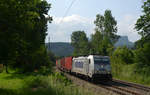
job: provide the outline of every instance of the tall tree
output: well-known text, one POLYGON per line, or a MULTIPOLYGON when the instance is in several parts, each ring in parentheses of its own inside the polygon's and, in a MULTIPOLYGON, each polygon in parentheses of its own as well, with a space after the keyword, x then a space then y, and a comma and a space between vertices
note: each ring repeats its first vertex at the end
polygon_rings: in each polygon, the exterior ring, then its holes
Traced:
POLYGON ((137 65, 138 70, 137 68, 137 70, 141 73, 143 73, 149 75, 150 75, 150 52, 149 54, 150 50, 150 0, 146 0, 145 2, 144 0, 144 3, 142 7, 143 11, 143 15, 141 16, 140 17, 137 21, 135 25, 135 29, 138 29, 136 30, 140 32, 137 32, 141 35, 141 39, 136 42, 136 49, 137 47, 136 54, 136 60, 135 58, 137 65))
POLYGON ((75 56, 82 55, 87 55, 89 52, 89 48, 88 44, 89 46, 88 41, 88 37, 87 39, 86 35, 84 31, 76 31, 72 33, 71 38, 71 43, 74 47, 75 48, 74 53, 75 56))
POLYGON ((146 0, 144 3, 143 7, 142 5, 143 11, 143 15, 141 16, 140 17, 137 21, 136 23, 136 27, 134 27, 138 30, 136 31, 140 31, 138 32, 142 37, 143 38, 147 39, 145 40, 150 40, 150 0, 146 0))
POLYGON ((92 41, 91 41, 94 45, 93 44, 94 48, 93 46, 94 49, 98 48, 100 49, 97 49, 95 53, 97 53, 97 52, 102 55, 107 55, 109 54, 107 49, 112 47, 114 43, 118 40, 119 36, 115 33, 117 33, 117 22, 114 17, 113 17, 111 12, 110 10, 106 10, 104 14, 104 16, 99 14, 97 15, 96 16, 96 21, 95 19, 94 23, 96 26, 95 30, 96 32, 92 37, 92 41))
MULTIPOLYGON (((51 21, 51 17, 48 16, 48 18, 45 16, 48 15, 48 11, 50 8, 50 4, 49 4, 44 0, 0 0, 0 45, 1 43, 0 52, 0 61, 5 64, 11 63, 13 66, 21 68, 27 67, 31 67, 34 65, 35 68, 35 60, 39 58, 38 57, 34 55, 36 55, 40 49, 42 49, 44 54, 45 51, 42 48, 43 46, 44 48, 44 40, 46 35, 47 27, 47 21, 51 21)), ((37 64, 40 66, 38 61, 37 60, 37 64)))
POLYGON ((90 40, 91 46, 92 54, 100 54, 101 53, 100 48, 101 42, 102 44, 103 37, 101 33, 102 32, 96 31, 94 35, 93 33, 91 36, 91 42, 90 40))
POLYGON ((96 21, 95 19, 94 24, 96 25, 96 29, 95 27, 96 31, 102 32, 101 33, 103 36, 103 40, 104 38, 105 37, 109 38, 109 40, 110 40, 112 44, 114 44, 118 38, 117 34, 116 36, 117 30, 117 22, 113 16, 112 15, 111 11, 110 10, 106 10, 104 14, 104 16, 103 16, 99 14, 96 16, 96 21))

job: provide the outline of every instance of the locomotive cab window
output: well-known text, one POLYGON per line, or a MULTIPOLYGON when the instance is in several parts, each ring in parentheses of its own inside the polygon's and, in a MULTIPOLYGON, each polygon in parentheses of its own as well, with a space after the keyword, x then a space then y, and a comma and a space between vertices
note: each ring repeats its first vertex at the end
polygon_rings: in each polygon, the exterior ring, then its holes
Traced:
POLYGON ((89 58, 89 63, 90 65, 91 61, 89 58))
POLYGON ((97 64, 109 64, 109 62, 110 64, 109 59, 103 58, 105 59, 102 58, 100 59, 94 59, 94 63, 97 64))

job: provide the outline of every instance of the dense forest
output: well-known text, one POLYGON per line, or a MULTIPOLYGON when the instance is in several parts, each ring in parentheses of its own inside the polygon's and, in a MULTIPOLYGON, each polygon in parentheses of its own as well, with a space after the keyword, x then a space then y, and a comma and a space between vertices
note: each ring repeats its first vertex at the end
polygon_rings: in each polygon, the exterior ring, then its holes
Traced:
POLYGON ((47 23, 52 21, 52 17, 49 16, 48 12, 51 7, 51 4, 48 4, 47 1, 43 0, 0 0, 0 63, 4 64, 5 67, 6 65, 6 72, 8 72, 7 66, 11 68, 16 69, 20 72, 31 72, 37 69, 41 69, 42 66, 50 66, 50 60, 48 56, 47 57, 47 53, 45 45, 45 38, 47 34, 47 23))

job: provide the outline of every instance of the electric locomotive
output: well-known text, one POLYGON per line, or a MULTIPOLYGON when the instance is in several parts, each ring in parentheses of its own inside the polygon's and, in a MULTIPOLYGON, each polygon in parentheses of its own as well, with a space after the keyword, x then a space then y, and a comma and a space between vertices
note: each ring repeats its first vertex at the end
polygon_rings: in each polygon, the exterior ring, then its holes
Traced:
POLYGON ((90 56, 82 57, 73 58, 72 68, 72 72, 73 72, 84 75, 85 76, 86 76, 95 81, 102 80, 112 80, 111 68, 110 61, 109 57, 107 56, 92 55, 88 55, 90 56))

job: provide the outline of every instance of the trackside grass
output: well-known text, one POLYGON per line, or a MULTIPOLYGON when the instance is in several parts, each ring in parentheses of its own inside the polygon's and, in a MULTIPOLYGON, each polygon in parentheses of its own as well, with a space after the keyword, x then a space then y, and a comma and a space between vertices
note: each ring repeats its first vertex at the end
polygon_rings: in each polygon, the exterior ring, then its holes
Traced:
POLYGON ((135 64, 129 64, 115 63, 117 64, 113 63, 112 64, 112 70, 113 78, 114 78, 127 81, 141 84, 145 85, 150 86, 150 76, 144 75, 145 74, 140 74, 135 71, 135 64))
POLYGON ((86 90, 82 88, 76 86, 72 84, 72 82, 65 77, 60 73, 57 73, 51 74, 47 76, 32 74, 19 74, 11 73, 13 74, 0 73, 0 95, 93 95, 93 94, 86 90))

